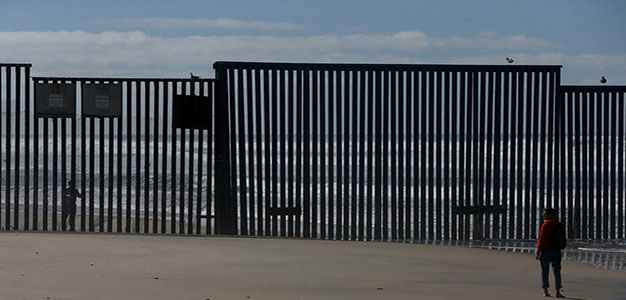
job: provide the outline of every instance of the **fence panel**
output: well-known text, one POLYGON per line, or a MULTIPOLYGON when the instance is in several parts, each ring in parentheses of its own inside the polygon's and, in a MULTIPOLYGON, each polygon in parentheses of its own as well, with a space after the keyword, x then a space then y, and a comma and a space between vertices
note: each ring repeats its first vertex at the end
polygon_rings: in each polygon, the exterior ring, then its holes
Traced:
POLYGON ((327 239, 360 240, 433 240, 503 238, 517 239, 536 238, 541 220, 535 210, 557 203, 557 193, 549 192, 558 180, 558 119, 554 118, 560 74, 560 66, 373 65, 355 64, 311 64, 218 62, 213 65, 225 86, 222 98, 226 103, 230 120, 230 163, 233 167, 231 208, 237 210, 236 234, 309 237, 327 239), (253 114, 259 103, 263 103, 264 115, 253 114))

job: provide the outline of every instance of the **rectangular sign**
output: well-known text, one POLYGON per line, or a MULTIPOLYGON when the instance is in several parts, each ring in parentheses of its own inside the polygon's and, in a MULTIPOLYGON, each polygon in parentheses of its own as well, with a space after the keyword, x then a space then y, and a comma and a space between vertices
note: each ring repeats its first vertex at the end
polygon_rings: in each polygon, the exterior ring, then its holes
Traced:
POLYGON ((122 88, 120 83, 83 83, 82 88, 82 115, 88 117, 121 117, 122 113, 122 88))
POLYGON ((35 82, 35 115, 38 117, 74 117, 76 114, 76 88, 75 83, 59 83, 35 82))

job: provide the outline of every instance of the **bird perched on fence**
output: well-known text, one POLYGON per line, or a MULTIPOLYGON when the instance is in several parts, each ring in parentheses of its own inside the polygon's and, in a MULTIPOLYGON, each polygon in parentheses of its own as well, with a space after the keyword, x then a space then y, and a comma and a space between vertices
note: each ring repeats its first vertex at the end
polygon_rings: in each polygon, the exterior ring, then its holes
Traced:
POLYGON ((608 81, 606 79, 603 75, 600 80, 601 83, 604 84, 608 81))
POLYGON ((506 61, 509 63, 513 63, 514 61, 512 58, 506 57, 506 61))
POLYGON ((195 75, 194 76, 192 72, 190 72, 190 77, 192 80, 196 80, 200 78, 200 76, 195 75))

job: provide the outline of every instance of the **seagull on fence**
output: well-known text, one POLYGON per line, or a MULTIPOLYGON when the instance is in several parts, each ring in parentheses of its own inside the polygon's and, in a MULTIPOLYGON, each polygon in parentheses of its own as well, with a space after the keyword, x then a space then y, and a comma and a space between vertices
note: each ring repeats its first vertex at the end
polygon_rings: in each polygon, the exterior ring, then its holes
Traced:
POLYGON ((605 84, 607 81, 605 77, 603 76, 602 75, 600 82, 603 84, 605 84))
POLYGON ((195 75, 194 76, 192 72, 190 72, 190 77, 192 80, 196 80, 200 78, 200 76, 195 75))
POLYGON ((513 63, 514 61, 512 58, 506 57, 506 61, 509 63, 513 63))

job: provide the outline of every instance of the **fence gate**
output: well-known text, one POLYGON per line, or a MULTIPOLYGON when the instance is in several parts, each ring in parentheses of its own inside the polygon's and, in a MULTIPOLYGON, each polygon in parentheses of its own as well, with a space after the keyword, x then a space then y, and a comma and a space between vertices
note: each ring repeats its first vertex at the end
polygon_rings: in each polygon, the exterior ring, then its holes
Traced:
POLYGON ((493 238, 526 239, 536 237, 541 217, 537 210, 555 203, 559 190, 552 187, 559 182, 557 128, 561 124, 555 114, 560 108, 557 95, 560 79, 560 66, 382 65, 346 64, 300 64, 217 62, 214 67, 222 86, 222 98, 230 133, 230 209, 238 216, 230 225, 234 234, 308 237, 328 239, 375 240, 448 240, 493 238))

